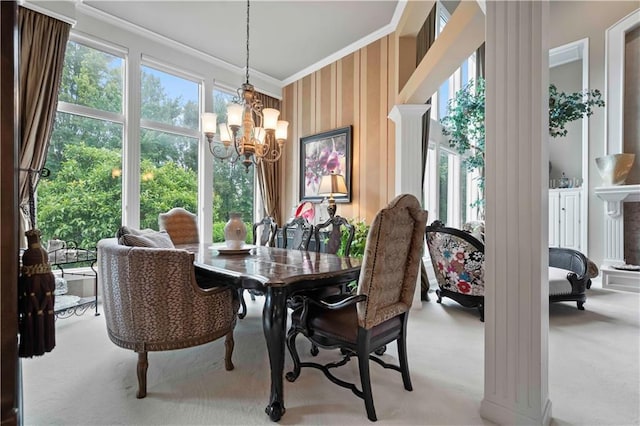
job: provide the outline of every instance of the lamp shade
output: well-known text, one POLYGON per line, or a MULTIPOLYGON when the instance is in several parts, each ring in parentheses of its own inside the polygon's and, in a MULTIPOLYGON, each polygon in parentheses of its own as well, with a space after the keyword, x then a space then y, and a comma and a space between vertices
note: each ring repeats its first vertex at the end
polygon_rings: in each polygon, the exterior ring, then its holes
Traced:
POLYGON ((202 116, 202 125, 203 133, 216 133, 217 119, 217 114, 213 113, 203 113, 202 116))
POLYGON ((318 195, 323 196, 341 195, 345 195, 348 193, 344 176, 332 172, 330 175, 322 176, 318 192, 318 195))
POLYGON ((262 111, 264 121, 262 126, 266 129, 271 130, 276 130, 277 127, 278 117, 280 113, 277 109, 269 108, 264 108, 262 111))
POLYGON ((230 103, 227 107, 227 117, 229 126, 236 126, 240 127, 242 124, 242 120, 243 106, 239 104, 235 103, 230 103))
POLYGON ((226 124, 221 124, 219 128, 220 130, 220 140, 223 142, 230 142, 231 140, 230 134, 229 133, 228 128, 226 124))
POLYGON ((284 140, 287 139, 287 130, 289 123, 288 121, 280 120, 279 119, 277 123, 276 134, 276 139, 280 140, 284 140))

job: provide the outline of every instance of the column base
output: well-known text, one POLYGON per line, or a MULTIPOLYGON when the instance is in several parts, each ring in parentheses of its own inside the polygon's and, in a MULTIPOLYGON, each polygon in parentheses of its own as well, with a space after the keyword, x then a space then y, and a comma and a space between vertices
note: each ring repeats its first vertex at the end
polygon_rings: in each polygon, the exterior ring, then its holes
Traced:
POLYGON ((498 404, 485 398, 481 401, 480 413, 481 417, 500 425, 539 425, 548 426, 551 421, 551 412, 552 404, 550 399, 547 399, 544 405, 544 408, 539 418, 530 417, 522 413, 516 412, 511 409, 498 404))

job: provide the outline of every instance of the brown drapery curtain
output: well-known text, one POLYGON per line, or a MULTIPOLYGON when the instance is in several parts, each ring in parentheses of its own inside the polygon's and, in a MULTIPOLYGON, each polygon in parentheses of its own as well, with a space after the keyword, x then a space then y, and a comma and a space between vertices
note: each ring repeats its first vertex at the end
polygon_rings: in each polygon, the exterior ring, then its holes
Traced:
MULTIPOLYGON (((257 177, 260 190, 262 195, 262 199, 265 211, 265 215, 273 217, 278 224, 282 224, 281 213, 279 207, 280 197, 278 189, 278 184, 280 176, 279 170, 277 162, 275 163, 262 162, 256 166, 257 177)), ((268 108, 273 108, 281 110, 281 101, 277 99, 261 93, 256 92, 256 97, 262 101, 263 107, 268 108)), ((275 141, 270 142, 275 144, 275 141)))
POLYGON ((69 37, 70 25, 66 23, 20 6, 18 13, 19 45, 19 110, 21 139, 19 157, 20 164, 19 193, 21 216, 21 237, 25 230, 35 226, 35 214, 29 210, 30 190, 35 190, 40 176, 39 172, 44 166, 56 112, 59 86, 61 79, 67 42, 69 37), (32 189, 28 186, 32 179, 32 189))

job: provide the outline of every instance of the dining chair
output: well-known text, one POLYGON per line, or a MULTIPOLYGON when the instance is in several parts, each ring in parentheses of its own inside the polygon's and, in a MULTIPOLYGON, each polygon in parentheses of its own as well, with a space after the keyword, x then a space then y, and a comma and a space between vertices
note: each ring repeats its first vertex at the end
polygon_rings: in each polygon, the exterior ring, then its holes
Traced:
POLYGON ((291 327, 287 335, 287 344, 293 360, 293 370, 286 374, 286 379, 292 383, 299 377, 302 368, 309 367, 320 369, 331 382, 350 390, 364 401, 368 418, 372 421, 377 420, 372 394, 369 364, 370 360, 401 373, 404 387, 409 392, 412 388, 407 360, 406 337, 408 316, 417 280, 424 242, 424 231, 428 214, 413 195, 404 194, 395 198, 391 203, 376 214, 368 234, 358 287, 356 295, 342 295, 324 300, 305 295, 294 296, 298 301, 291 317, 291 327), (327 349, 339 348, 343 356, 342 360, 323 365, 311 362, 300 362, 294 339, 301 333, 314 344, 327 349), (357 357, 360 376, 360 388, 333 375, 331 370, 346 364, 353 357, 357 357), (372 354, 376 349, 394 341, 397 343, 399 365, 387 363, 372 354))
POLYGON ((159 229, 164 230, 168 233, 174 245, 195 243, 199 243, 199 236, 196 215, 180 207, 175 207, 165 213, 160 213, 158 219, 159 229))
POLYGON ((343 234, 346 236, 346 241, 342 255, 349 256, 352 242, 355 234, 355 229, 354 225, 350 224, 347 219, 337 215, 314 227, 315 247, 317 252, 322 251, 326 253, 337 254, 341 246, 343 234))
MULTIPOLYGON (((265 216, 263 219, 253 224, 252 229, 253 236, 252 243, 256 245, 274 247, 278 227, 274 218, 270 216, 265 216), (260 234, 260 238, 258 240, 258 233, 260 234)), ((246 316, 247 308, 244 298, 244 289, 240 288, 239 290, 239 294, 241 305, 241 311, 238 315, 241 320, 246 316)), ((263 295, 262 291, 250 289, 248 290, 251 300, 255 301, 255 295, 263 295)))
POLYGON ((314 227, 306 218, 299 216, 294 218, 285 224, 282 229, 282 248, 298 250, 308 250, 311 238, 314 232, 314 227), (289 248, 288 239, 290 235, 292 239, 291 245, 289 248))
POLYGON ((455 228, 447 227, 440 221, 435 221, 425 229, 426 241, 438 286, 436 291, 437 303, 441 304, 443 297, 447 297, 468 308, 477 308, 480 314, 480 320, 484 322, 484 244, 469 232, 455 228))

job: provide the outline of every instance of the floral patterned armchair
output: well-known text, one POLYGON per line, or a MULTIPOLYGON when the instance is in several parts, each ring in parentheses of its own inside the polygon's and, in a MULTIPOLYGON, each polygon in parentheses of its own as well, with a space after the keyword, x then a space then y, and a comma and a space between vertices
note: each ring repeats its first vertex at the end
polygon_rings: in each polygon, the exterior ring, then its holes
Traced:
POLYGON ((454 300, 465 307, 476 307, 480 314, 480 320, 484 322, 484 244, 470 233, 458 229, 445 227, 441 221, 434 221, 431 225, 426 227, 426 240, 438 285, 436 292, 438 298, 437 302, 441 304, 443 296, 454 300))

